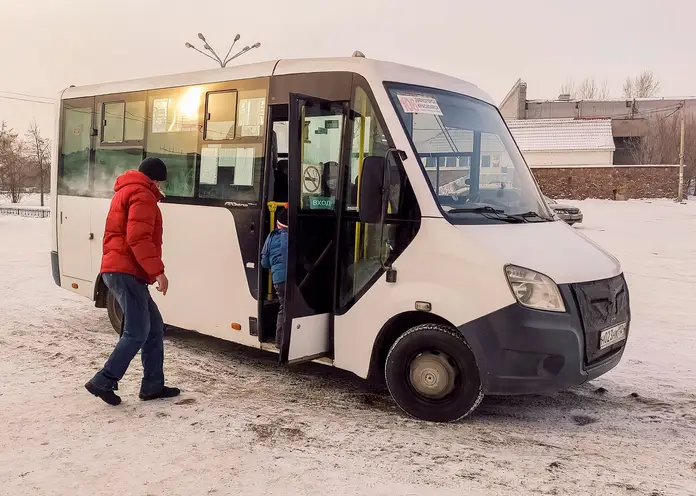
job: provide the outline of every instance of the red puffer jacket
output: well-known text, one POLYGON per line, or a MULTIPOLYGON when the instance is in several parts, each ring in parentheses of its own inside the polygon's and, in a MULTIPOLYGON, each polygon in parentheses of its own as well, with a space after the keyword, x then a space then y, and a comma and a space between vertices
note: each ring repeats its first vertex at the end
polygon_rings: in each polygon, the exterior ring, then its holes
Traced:
POLYGON ((158 203, 162 196, 153 181, 144 174, 135 170, 130 170, 116 179, 114 187, 115 192, 106 221, 103 243, 103 251, 101 273, 114 272, 130 274, 140 278, 151 284, 155 282, 156 277, 165 272, 162 260, 162 218, 158 203))

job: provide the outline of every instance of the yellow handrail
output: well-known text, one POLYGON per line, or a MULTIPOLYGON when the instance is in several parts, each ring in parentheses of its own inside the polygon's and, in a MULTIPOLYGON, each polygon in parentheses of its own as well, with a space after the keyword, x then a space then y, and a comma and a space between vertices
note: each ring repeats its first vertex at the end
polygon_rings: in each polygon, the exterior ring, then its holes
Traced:
MULTIPOLYGON (((359 212, 359 208, 361 191, 361 176, 363 167, 364 157, 365 129, 365 115, 367 111, 367 102, 364 97, 362 101, 360 121, 359 148, 358 167, 357 189, 356 202, 357 200, 356 208, 356 212, 359 212)), ((356 226, 355 242, 354 253, 354 264, 358 261, 360 253, 360 244, 361 224, 358 219, 356 226)))

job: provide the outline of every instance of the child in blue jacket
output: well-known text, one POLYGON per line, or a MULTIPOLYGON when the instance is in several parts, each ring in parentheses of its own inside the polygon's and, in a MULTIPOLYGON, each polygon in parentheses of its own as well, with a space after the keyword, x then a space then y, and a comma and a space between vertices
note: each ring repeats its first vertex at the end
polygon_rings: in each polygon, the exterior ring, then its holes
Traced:
POLYGON ((276 325, 276 335, 275 340, 277 349, 280 349, 284 319, 285 287, 287 258, 288 239, 287 220, 287 211, 284 209, 278 211, 276 223, 277 227, 267 238, 262 249, 261 258, 261 264, 263 268, 272 270, 272 282, 278 296, 279 302, 279 308, 276 325))

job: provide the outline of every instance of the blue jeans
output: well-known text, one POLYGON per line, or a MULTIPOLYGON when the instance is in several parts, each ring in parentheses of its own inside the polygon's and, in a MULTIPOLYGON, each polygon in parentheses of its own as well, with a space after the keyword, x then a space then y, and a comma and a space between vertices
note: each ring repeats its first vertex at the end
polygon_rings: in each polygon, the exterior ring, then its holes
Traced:
POLYGON ((141 351, 142 363, 144 371, 140 392, 142 394, 153 394, 159 392, 164 386, 163 362, 164 358, 163 339, 163 320, 157 306, 151 297, 147 284, 139 278, 123 273, 106 273, 101 276, 107 288, 113 293, 123 312, 123 333, 103 368, 90 381, 99 388, 113 390, 122 378, 136 354, 141 351))
POLYGON ((279 283, 273 283, 278 297, 279 303, 279 308, 277 316, 276 325, 276 334, 275 339, 276 347, 280 349, 282 342, 282 335, 284 324, 285 302, 285 282, 279 283))

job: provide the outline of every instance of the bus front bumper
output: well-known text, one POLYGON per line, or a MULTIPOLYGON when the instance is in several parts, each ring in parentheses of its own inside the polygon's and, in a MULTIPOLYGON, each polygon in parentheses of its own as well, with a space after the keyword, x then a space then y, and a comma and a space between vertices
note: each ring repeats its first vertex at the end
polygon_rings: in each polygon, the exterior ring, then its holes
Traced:
MULTIPOLYGON (((598 349, 599 332, 583 321, 570 286, 560 286, 568 309, 568 313, 557 313, 534 310, 514 304, 458 328, 469 344, 476 359, 485 394, 528 394, 559 391, 581 384, 605 374, 620 362, 625 348, 625 339, 602 350, 598 349)), ((625 318, 628 326, 631 315, 626 307, 625 318)))

